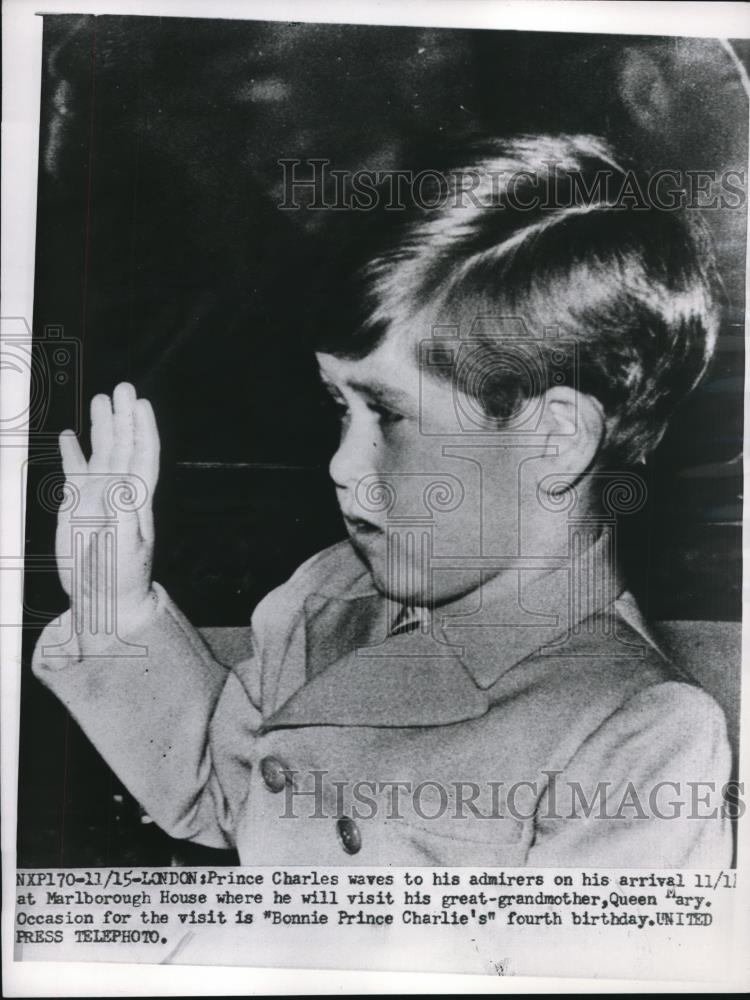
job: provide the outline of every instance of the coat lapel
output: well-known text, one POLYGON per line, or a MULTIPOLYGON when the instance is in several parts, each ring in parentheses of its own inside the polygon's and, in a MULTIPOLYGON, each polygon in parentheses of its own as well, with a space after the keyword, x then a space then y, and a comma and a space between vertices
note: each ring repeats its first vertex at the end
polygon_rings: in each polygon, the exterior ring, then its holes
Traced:
POLYGON ((314 594, 307 597, 304 603, 305 652, 305 668, 306 678, 309 682, 344 656, 361 647, 366 647, 387 634, 386 603, 379 594, 373 592, 361 596, 342 598, 314 594))

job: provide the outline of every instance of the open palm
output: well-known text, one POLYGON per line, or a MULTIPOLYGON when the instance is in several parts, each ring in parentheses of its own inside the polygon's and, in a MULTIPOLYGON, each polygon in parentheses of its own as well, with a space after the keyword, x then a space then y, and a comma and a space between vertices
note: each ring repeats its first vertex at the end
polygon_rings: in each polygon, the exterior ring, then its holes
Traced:
POLYGON ((111 396, 97 395, 91 402, 91 456, 87 462, 74 432, 65 430, 59 437, 66 492, 58 513, 56 540, 56 558, 62 584, 69 596, 78 634, 105 636, 128 620, 137 617, 150 596, 154 533, 152 503, 159 471, 159 435, 152 407, 146 399, 138 399, 131 384, 120 382, 111 396))

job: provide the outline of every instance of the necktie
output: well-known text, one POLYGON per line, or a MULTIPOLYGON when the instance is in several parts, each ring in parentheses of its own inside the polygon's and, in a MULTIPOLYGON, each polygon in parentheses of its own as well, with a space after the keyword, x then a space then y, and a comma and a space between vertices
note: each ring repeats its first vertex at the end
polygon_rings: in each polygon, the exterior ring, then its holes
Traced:
POLYGON ((409 607, 403 607, 390 631, 391 636, 407 634, 415 631, 420 627, 422 620, 421 609, 417 609, 409 607))

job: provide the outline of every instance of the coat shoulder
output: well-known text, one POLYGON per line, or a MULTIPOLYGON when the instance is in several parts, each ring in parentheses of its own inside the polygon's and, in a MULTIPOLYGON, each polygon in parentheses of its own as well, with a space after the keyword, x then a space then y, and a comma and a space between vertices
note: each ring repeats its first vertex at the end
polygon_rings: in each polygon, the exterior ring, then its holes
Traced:
POLYGON ((339 597, 348 595, 357 596, 374 592, 374 588, 369 571, 347 539, 325 549, 311 557, 300 565, 284 587, 300 588, 306 591, 313 590, 323 596, 339 597))
POLYGON ((529 706, 528 732, 553 734, 553 742, 564 745, 571 753, 611 718, 624 718, 631 723, 652 725, 656 715, 689 733, 696 719, 724 716, 718 705, 682 668, 667 657, 630 613, 623 614, 616 604, 613 617, 599 616, 586 620, 581 629, 570 633, 561 642, 541 649, 525 661, 490 693, 494 700, 501 700, 510 692, 529 706))

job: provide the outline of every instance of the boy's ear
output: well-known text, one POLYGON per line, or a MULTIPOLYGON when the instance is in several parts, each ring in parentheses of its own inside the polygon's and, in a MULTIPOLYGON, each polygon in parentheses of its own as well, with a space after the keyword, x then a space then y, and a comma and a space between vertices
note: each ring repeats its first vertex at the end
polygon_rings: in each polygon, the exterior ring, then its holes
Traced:
POLYGON ((571 486, 593 465, 600 448, 606 427, 606 420, 602 405, 596 398, 566 386, 555 386, 546 392, 544 398, 544 426, 547 434, 548 460, 554 467, 556 473, 570 478, 571 486))

